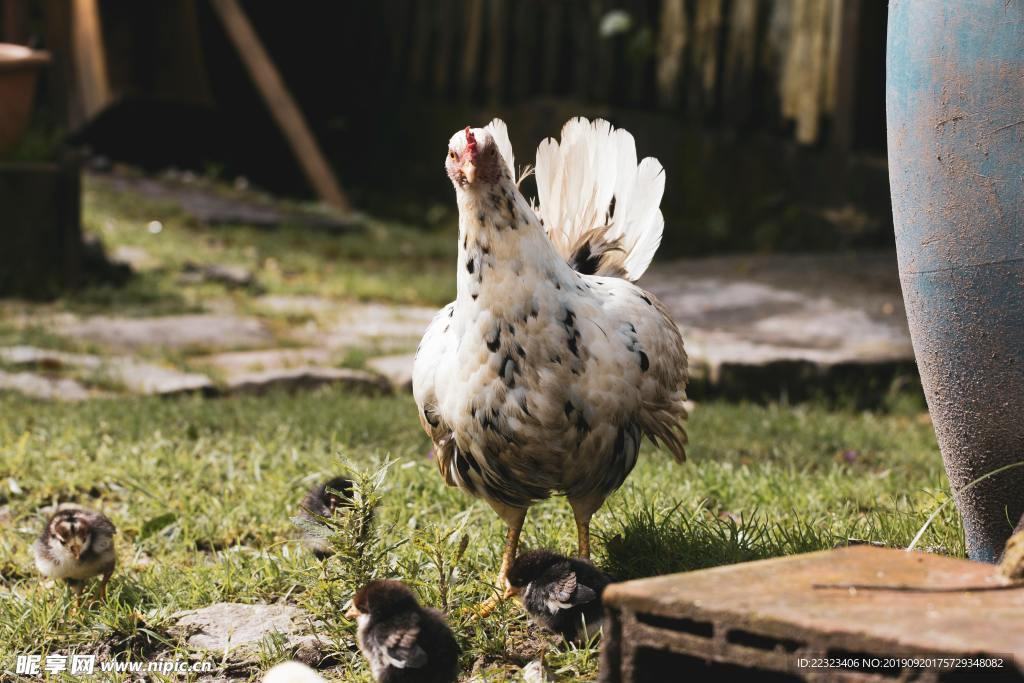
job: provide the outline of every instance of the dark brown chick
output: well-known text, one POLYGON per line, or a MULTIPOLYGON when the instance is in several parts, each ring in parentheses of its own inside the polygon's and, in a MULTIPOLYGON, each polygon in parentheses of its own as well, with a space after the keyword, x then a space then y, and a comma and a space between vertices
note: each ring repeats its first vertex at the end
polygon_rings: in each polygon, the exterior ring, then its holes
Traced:
POLYGON ((403 582, 392 580, 381 580, 368 583, 356 593, 346 616, 357 621, 357 639, 360 650, 369 662, 373 676, 378 683, 449 683, 457 680, 460 649, 442 613, 434 609, 421 607, 412 591, 403 582))
POLYGON ((561 635, 569 641, 591 636, 600 629, 603 613, 601 594, 612 579, 587 559, 566 557, 542 548, 520 554, 513 563, 508 574, 509 587, 508 593, 516 596, 534 621, 545 628, 561 635))
POLYGON ((332 518, 338 508, 352 505, 353 484, 350 479, 338 476, 313 487, 301 501, 299 515, 303 522, 303 543, 319 560, 329 557, 333 552, 327 538, 331 530, 324 525, 323 518, 332 518))
POLYGON ((97 576, 101 576, 99 596, 102 601, 106 595, 106 586, 116 566, 116 555, 113 538, 117 529, 105 515, 75 504, 62 504, 51 517, 33 546, 36 568, 46 577, 64 580, 77 595, 81 594, 86 581, 97 576))

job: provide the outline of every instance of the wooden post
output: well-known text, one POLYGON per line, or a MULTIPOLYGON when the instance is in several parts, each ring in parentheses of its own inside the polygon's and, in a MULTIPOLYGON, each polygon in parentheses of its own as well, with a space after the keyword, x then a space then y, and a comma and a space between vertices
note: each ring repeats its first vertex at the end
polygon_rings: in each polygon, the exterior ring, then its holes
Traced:
POLYGON ((303 116, 237 0, 211 0, 211 3, 275 120, 288 141, 304 172, 322 200, 344 212, 350 211, 350 204, 316 142, 303 116))

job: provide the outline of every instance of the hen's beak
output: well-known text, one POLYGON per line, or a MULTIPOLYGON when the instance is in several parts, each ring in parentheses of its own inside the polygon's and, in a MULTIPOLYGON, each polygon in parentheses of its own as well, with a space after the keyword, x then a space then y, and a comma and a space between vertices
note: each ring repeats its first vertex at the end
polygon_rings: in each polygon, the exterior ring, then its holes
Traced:
POLYGON ((475 180, 476 174, 476 168, 475 164, 471 161, 466 161, 461 168, 463 175, 466 179, 468 184, 473 184, 475 180))
POLYGON ((356 619, 361 613, 355 606, 351 600, 342 608, 347 608, 344 614, 345 617, 349 619, 356 619))

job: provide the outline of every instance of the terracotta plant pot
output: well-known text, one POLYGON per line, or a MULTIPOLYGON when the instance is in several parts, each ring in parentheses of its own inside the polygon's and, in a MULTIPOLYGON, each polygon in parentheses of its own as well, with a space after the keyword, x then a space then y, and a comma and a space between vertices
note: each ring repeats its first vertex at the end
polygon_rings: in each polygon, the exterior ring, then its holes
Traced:
POLYGON ((34 99, 39 72, 50 62, 50 56, 47 52, 35 51, 19 45, 0 43, 0 158, 7 154, 21 140, 29 123, 34 99))

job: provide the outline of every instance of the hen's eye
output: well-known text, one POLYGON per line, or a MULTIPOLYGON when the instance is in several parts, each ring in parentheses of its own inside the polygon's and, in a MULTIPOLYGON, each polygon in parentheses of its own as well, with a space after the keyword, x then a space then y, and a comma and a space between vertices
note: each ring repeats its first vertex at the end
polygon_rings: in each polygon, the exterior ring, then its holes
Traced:
POLYGON ((456 154, 453 150, 449 150, 448 155, 450 159, 454 161, 458 158, 456 154))

